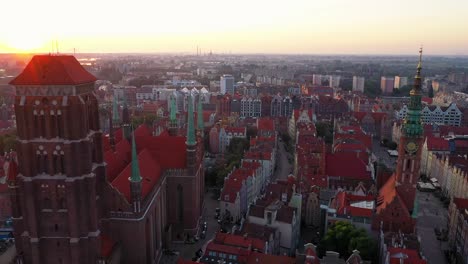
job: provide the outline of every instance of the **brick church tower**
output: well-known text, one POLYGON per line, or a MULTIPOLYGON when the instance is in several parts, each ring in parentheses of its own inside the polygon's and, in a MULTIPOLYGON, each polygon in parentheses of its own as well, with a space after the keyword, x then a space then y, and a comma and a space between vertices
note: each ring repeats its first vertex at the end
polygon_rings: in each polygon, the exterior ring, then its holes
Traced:
POLYGON ((414 80, 414 84, 413 88, 410 92, 410 97, 409 110, 404 122, 402 129, 402 135, 400 139, 398 150, 399 154, 397 164, 395 185, 398 193, 409 211, 413 212, 416 195, 416 186, 420 176, 420 165, 423 141, 423 127, 421 121, 421 114, 422 106, 421 101, 422 95, 421 90, 422 48, 420 52, 419 62, 417 68, 417 73, 414 80))
POLYGON ((14 233, 19 263, 97 263, 100 254, 101 234, 98 226, 99 212, 99 186, 105 180, 101 141, 102 137, 99 126, 98 103, 93 91, 96 78, 88 73, 73 56, 53 55, 39 55, 33 57, 22 73, 9 83, 16 87, 15 109, 17 128, 17 153, 19 170, 15 182, 9 184, 14 193, 13 208, 14 233))

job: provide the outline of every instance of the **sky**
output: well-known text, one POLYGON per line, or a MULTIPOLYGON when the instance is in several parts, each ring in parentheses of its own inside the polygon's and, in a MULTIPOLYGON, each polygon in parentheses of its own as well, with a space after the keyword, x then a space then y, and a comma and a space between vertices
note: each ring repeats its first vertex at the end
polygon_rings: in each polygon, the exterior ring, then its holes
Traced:
POLYGON ((422 44, 426 54, 468 55, 468 0, 462 0, 298 0, 187 0, 87 0, 3 0, 0 4, 0 53, 19 52, 46 53, 52 51, 53 40, 57 40, 59 51, 63 53, 80 52, 84 53, 93 52, 176 52, 195 53, 198 45, 202 52, 227 53, 331 54, 414 54, 422 44))

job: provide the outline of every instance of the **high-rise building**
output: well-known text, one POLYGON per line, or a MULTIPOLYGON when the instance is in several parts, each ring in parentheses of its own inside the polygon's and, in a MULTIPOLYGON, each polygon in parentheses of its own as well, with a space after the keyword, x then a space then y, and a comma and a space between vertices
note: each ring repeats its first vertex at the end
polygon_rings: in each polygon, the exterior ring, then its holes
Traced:
POLYGON ((390 94, 393 92, 394 86, 394 78, 392 77, 388 77, 382 76, 381 79, 381 90, 383 94, 390 94))
POLYGON ((360 92, 364 92, 364 88, 365 78, 363 77, 357 76, 353 76, 353 85, 352 90, 355 91, 360 92))
POLYGON ((394 87, 395 89, 399 89, 407 85, 408 85, 408 78, 406 77, 395 76, 394 83, 394 87))
POLYGON ((335 75, 330 75, 329 78, 329 87, 331 87, 335 88, 340 87, 340 84, 341 76, 335 75))
POLYGON ((312 83, 314 85, 322 85, 322 82, 323 76, 319 74, 313 74, 312 83))
POLYGON ((232 75, 228 75, 226 74, 220 77, 220 90, 221 94, 229 94, 233 95, 234 93, 234 78, 232 75))

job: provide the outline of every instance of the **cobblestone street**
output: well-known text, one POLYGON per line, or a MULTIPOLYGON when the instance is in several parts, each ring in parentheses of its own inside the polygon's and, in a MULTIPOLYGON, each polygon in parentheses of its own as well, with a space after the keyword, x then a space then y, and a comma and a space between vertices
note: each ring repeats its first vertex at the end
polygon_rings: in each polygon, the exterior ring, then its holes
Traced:
POLYGON ((219 205, 219 201, 213 198, 213 194, 214 193, 210 192, 205 193, 203 214, 201 222, 203 224, 206 220, 207 224, 207 230, 205 239, 201 239, 193 244, 177 243, 173 243, 171 250, 179 252, 179 256, 174 256, 163 255, 160 263, 165 264, 171 264, 176 263, 178 257, 188 260, 192 259, 195 255, 196 251, 200 249, 204 249, 206 245, 214 236, 214 235, 219 228, 219 223, 218 225, 217 219, 214 218, 215 214, 215 210, 219 205))
POLYGON ((417 233, 420 237, 421 251, 428 261, 429 264, 442 264, 447 263, 443 251, 447 246, 446 242, 437 239, 433 228, 447 229, 447 222, 448 212, 446 208, 444 208, 442 203, 433 193, 421 192, 418 191, 417 195, 418 197, 419 207, 417 223, 417 233))

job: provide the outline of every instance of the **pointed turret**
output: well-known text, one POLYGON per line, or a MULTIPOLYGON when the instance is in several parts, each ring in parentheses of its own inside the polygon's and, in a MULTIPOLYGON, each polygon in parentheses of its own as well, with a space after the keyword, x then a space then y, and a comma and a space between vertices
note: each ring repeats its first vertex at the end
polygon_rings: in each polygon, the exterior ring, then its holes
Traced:
POLYGON ((203 136, 204 128, 203 112, 202 99, 202 95, 200 94, 198 99, 197 112, 197 128, 201 136, 203 136))
POLYGON ((123 101, 122 118, 122 122, 125 124, 130 124, 130 118, 129 113, 128 106, 125 94, 123 96, 123 101))
POLYGON ((140 212, 141 208, 141 199, 142 197, 141 190, 142 182, 141 184, 142 176, 141 178, 139 167, 137 153, 136 149, 135 136, 133 132, 132 141, 132 150, 131 157, 132 155, 131 168, 131 174, 129 178, 130 183, 131 195, 131 199, 133 206, 134 212, 136 213, 140 212))
POLYGON ((188 109, 187 128, 187 139, 186 144, 189 145, 194 145, 196 144, 195 135, 194 113, 194 109, 193 102, 191 94, 189 94, 188 97, 188 109))
POLYGON ((129 139, 131 135, 130 118, 127 102, 125 94, 123 96, 123 100, 122 119, 122 124, 123 124, 122 128, 123 134, 123 138, 129 139))
POLYGON ((197 148, 195 136, 194 115, 194 110, 192 97, 190 94, 188 97, 188 111, 187 116, 188 114, 187 123, 187 134, 186 138, 187 156, 187 166, 188 174, 190 175, 194 175, 196 170, 197 157, 197 148))
POLYGON ((112 115, 113 123, 114 126, 119 126, 120 124, 120 119, 118 111, 118 106, 116 98, 114 98, 113 103, 112 115))
POLYGON ((421 80, 422 58, 422 47, 419 52, 419 60, 417 68, 417 72, 414 81, 414 85, 410 93, 410 103, 408 109, 409 110, 407 116, 404 121, 403 131, 406 136, 414 137, 418 137, 422 135, 423 131, 423 127, 421 121, 421 115, 422 105, 421 100, 422 96, 421 89, 421 80))
POLYGON ((109 111, 108 115, 109 121, 109 142, 113 151, 115 151, 115 139, 114 132, 113 121, 113 117, 109 111))
POLYGON ((177 123, 176 111, 177 112, 176 106, 176 102, 174 97, 172 95, 170 98, 170 103, 169 108, 170 112, 169 121, 169 133, 172 137, 173 136, 177 135, 177 129, 178 131, 177 123))

